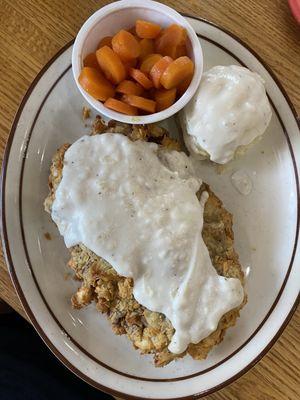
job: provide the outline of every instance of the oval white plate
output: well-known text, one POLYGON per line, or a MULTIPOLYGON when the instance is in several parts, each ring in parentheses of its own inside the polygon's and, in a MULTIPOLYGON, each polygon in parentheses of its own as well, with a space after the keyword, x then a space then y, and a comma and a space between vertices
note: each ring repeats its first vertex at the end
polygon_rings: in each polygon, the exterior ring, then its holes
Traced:
MULTIPOLYGON (((300 258, 298 242, 299 224, 299 189, 298 170, 300 155, 300 136, 295 113, 283 89, 254 53, 230 34, 205 21, 188 18, 200 37, 204 53, 205 69, 218 64, 242 64, 262 75, 273 107, 272 121, 262 141, 248 152, 246 156, 235 162, 220 176, 212 166, 201 165, 203 177, 234 215, 236 244, 247 278, 248 303, 243 310, 236 326, 228 331, 224 340, 202 363, 187 357, 162 369, 153 368, 151 357, 138 355, 126 338, 113 335, 106 318, 98 313, 93 305, 79 311, 71 310, 70 299, 78 284, 71 279, 66 279, 68 253, 56 228, 43 209, 43 201, 48 192, 47 181, 51 156, 62 143, 72 142, 88 131, 80 117, 84 100, 77 90, 72 76, 70 62, 72 43, 60 51, 41 72, 31 86, 22 103, 16 116, 7 145, 2 178, 2 227, 3 241, 10 273, 23 306, 36 329, 49 347, 64 364, 76 374, 94 386, 117 396, 162 399, 202 396, 217 390, 240 376, 258 361, 272 345, 284 328, 296 307, 300 281, 300 258), (238 168, 247 172, 253 183, 253 190, 249 196, 240 195, 232 186, 230 177, 238 168), (46 232, 51 234, 52 240, 45 239, 46 232)), ((165 123, 171 131, 176 132, 175 120, 169 120, 165 123)))

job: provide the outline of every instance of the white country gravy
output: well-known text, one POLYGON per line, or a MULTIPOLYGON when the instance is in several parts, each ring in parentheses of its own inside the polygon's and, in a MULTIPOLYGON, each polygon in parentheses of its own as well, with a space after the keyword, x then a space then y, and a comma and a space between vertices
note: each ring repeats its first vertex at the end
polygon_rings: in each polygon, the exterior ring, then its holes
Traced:
POLYGON ((52 217, 64 238, 67 247, 82 243, 99 256, 107 260, 120 275, 133 278, 134 282, 133 292, 136 300, 150 310, 162 313, 170 320, 176 330, 168 349, 174 353, 182 353, 189 343, 197 343, 215 330, 222 315, 241 304, 244 295, 242 285, 238 279, 220 277, 212 265, 207 248, 202 238, 203 214, 207 193, 203 194, 200 203, 196 195, 201 183, 194 173, 188 158, 185 154, 175 151, 162 151, 158 145, 141 141, 132 142, 126 137, 120 134, 105 133, 100 135, 83 137, 73 144, 65 153, 62 179, 57 189, 52 209, 52 217))
POLYGON ((216 66, 204 73, 199 87, 193 98, 181 112, 180 116, 183 127, 185 144, 191 153, 199 158, 205 158, 209 157, 211 161, 222 164, 226 163, 232 159, 240 146, 247 146, 264 133, 270 121, 272 114, 270 104, 265 89, 263 79, 257 74, 243 67, 233 65, 231 66, 216 66))

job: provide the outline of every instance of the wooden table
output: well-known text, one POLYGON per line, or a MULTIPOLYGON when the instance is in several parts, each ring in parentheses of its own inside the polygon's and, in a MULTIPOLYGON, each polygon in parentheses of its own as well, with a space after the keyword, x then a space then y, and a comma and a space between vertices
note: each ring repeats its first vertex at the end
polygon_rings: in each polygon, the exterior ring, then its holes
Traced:
MULTIPOLYGON (((22 97, 35 76, 46 62, 65 44, 72 39, 86 18, 100 7, 110 1, 80 0, 0 0, 0 74, 1 78, 0 95, 0 148, 2 157, 12 121, 22 97)), ((253 48, 269 65, 283 84, 299 115, 300 111, 300 28, 292 18, 286 0, 169 0, 164 2, 182 12, 202 17, 221 25, 237 35, 253 48)), ((211 400, 232 399, 246 400, 289 399, 295 400, 300 398, 300 310, 298 309, 282 336, 264 359, 249 372, 233 384, 217 393, 206 397, 211 400)), ((3 257, 0 258, 0 296, 19 313, 26 318, 24 311, 17 297, 9 277, 3 257)))

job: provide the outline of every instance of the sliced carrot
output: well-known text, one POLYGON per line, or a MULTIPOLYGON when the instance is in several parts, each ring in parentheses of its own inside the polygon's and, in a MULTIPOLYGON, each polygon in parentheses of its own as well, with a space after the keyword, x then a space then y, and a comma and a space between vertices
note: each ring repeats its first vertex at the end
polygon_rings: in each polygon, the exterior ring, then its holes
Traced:
POLYGON ((135 59, 124 61, 122 61, 123 64, 126 70, 127 74, 129 74, 130 69, 136 67, 138 59, 135 58, 135 59))
POLYGON ((156 89, 153 86, 152 88, 144 92, 142 97, 144 97, 154 100, 155 98, 156 89))
POLYGON ((130 33, 135 36, 137 35, 136 32, 135 25, 127 29, 126 30, 130 33))
POLYGON ((136 23, 135 28, 137 35, 141 38, 149 39, 153 39, 157 37, 161 31, 161 27, 158 25, 148 21, 142 20, 137 20, 136 23))
POLYGON ((117 84, 124 80, 126 76, 126 70, 119 57, 110 47, 104 46, 96 51, 97 60, 99 64, 107 79, 116 84, 117 84))
POLYGON ((193 77, 193 74, 192 74, 189 76, 184 80, 177 86, 177 96, 180 97, 183 95, 189 86, 193 77))
POLYGON ((172 88, 174 89, 167 90, 163 89, 159 90, 157 90, 154 97, 156 102, 156 111, 158 112, 168 108, 175 102, 176 96, 176 88, 172 88))
POLYGON ((156 105, 155 101, 142 97, 134 95, 123 95, 122 100, 126 103, 145 111, 150 113, 154 113, 156 105))
POLYGON ((187 55, 186 46, 184 45, 172 45, 174 46, 170 46, 167 50, 168 56, 173 57, 171 58, 176 59, 182 56, 183 56, 187 55))
POLYGON ((135 26, 132 27, 128 29, 124 29, 133 35, 138 42, 142 41, 141 40, 141 38, 137 36, 135 28, 135 26))
POLYGON ((89 53, 84 59, 83 63, 84 67, 89 67, 97 69, 100 69, 95 53, 89 53))
POLYGON ((187 32, 185 28, 179 25, 175 24, 172 24, 166 28, 164 32, 164 35, 172 35, 174 40, 174 44, 179 45, 185 45, 187 40, 187 32))
POLYGON ((122 101, 112 98, 108 98, 103 105, 115 111, 123 114, 132 115, 138 115, 138 113, 137 108, 126 103, 122 101))
POLYGON ((158 39, 164 34, 165 30, 165 29, 162 28, 159 34, 155 39, 155 41, 158 39))
POLYGON ((155 63, 152 68, 150 72, 150 77, 152 80, 155 88, 159 88, 161 87, 160 80, 162 75, 165 70, 173 61, 173 59, 172 58, 168 56, 164 56, 155 63))
POLYGON ((107 37, 103 37, 100 41, 97 47, 97 49, 101 48, 102 47, 107 46, 111 48, 112 48, 112 38, 114 37, 110 36, 105 36, 107 37))
POLYGON ((107 80, 99 70, 89 67, 84 67, 81 72, 79 76, 78 80, 83 89, 93 97, 98 100, 105 101, 108 97, 113 97, 115 92, 113 87, 111 83, 107 80))
POLYGON ((187 34, 185 28, 182 27, 176 24, 173 24, 164 30, 163 34, 158 37, 155 41, 155 51, 160 54, 165 55, 175 58, 176 56, 177 46, 181 46, 186 44, 187 34))
POLYGON ((140 54, 139 59, 142 60, 147 56, 154 53, 154 41, 151 39, 142 39, 140 42, 141 53, 140 54))
POLYGON ((176 51, 174 59, 178 58, 182 56, 187 56, 187 52, 186 45, 184 44, 177 46, 175 51, 176 51))
POLYGON ((131 68, 129 74, 130 76, 144 88, 148 90, 149 89, 154 86, 153 85, 153 84, 146 74, 139 70, 134 68, 131 68))
POLYGON ((151 54, 146 57, 145 57, 140 66, 140 70, 145 73, 149 74, 151 70, 155 63, 156 63, 163 57, 159 54, 151 54))
POLYGON ((179 58, 174 61, 166 68, 161 77, 160 82, 165 89, 170 89, 178 86, 180 83, 193 74, 194 70, 194 64, 190 58, 184 56, 179 58))
POLYGON ((116 92, 124 94, 131 94, 139 96, 140 95, 143 93, 143 89, 141 85, 132 81, 127 80, 123 80, 118 86, 117 85, 116 92))
POLYGON ((112 46, 113 50, 117 53, 122 60, 130 60, 136 58, 140 55, 140 47, 139 43, 133 35, 129 32, 125 30, 121 30, 113 37, 112 42, 112 46))

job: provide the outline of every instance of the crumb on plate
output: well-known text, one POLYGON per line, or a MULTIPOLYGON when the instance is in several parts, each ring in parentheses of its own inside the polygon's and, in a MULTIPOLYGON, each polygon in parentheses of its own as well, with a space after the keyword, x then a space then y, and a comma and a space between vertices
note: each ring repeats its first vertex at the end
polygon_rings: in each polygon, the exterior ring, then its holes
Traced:
POLYGON ((82 116, 83 120, 89 119, 91 116, 91 112, 90 108, 86 107, 88 106, 83 106, 82 112, 82 116))

